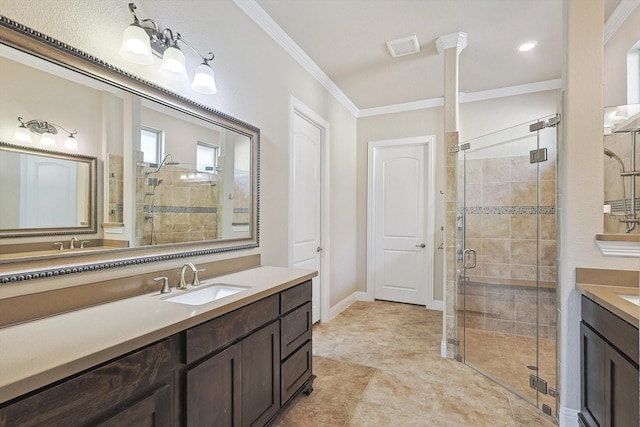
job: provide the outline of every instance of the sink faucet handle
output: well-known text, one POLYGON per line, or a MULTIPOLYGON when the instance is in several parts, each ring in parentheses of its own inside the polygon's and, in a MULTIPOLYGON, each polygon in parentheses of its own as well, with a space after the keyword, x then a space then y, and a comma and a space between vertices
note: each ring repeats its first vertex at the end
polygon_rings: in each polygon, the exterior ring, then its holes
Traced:
POLYGON ((194 286, 198 286, 200 285, 200 281, 198 275, 198 273, 206 271, 207 270, 203 268, 201 269, 195 269, 194 272, 194 276, 192 285, 194 286))
POLYGON ((86 247, 85 244, 89 243, 91 242, 87 240, 83 240, 82 242, 81 240, 80 249, 82 249, 86 247))
POLYGON ((171 289, 169 285, 169 281, 167 277, 163 276, 164 277, 157 277, 153 279, 153 280, 157 282, 159 281, 163 281, 163 284, 160 293, 163 294, 170 293, 171 291, 171 289))
POLYGON ((57 247, 58 250, 61 251, 64 249, 64 246, 62 242, 56 242, 52 245, 55 247, 57 247))

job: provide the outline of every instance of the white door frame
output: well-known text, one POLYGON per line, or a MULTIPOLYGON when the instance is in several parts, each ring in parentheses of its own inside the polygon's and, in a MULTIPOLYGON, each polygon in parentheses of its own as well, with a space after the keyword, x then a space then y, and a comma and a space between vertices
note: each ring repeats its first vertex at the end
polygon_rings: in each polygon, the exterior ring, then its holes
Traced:
MULTIPOLYGON (((320 245, 323 249, 321 256, 320 289, 320 322, 325 322, 329 320, 329 312, 330 292, 329 288, 330 278, 330 200, 330 176, 329 171, 330 123, 291 94, 290 99, 289 126, 289 218, 293 218, 293 180, 294 126, 294 118, 296 114, 303 117, 321 129, 321 144, 320 175, 321 198, 320 227, 320 245)), ((293 267, 293 222, 288 220, 288 257, 289 267, 293 267)))
POLYGON ((374 262, 375 246, 373 219, 375 197, 374 190, 374 164, 373 154, 375 148, 416 144, 424 144, 427 157, 425 161, 426 170, 425 175, 425 212, 426 216, 425 233, 425 269, 426 283, 430 284, 427 294, 427 309, 435 309, 433 296, 434 286, 434 269, 435 213, 435 135, 430 135, 398 139, 369 141, 368 146, 368 190, 367 213, 367 296, 368 300, 374 300, 375 267, 374 262))

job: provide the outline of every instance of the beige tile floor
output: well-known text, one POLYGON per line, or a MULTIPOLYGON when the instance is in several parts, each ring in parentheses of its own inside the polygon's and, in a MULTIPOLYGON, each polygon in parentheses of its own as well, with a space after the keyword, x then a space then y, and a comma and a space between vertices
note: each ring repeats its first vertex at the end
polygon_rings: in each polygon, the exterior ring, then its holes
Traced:
POLYGON ((416 306, 377 301, 355 303, 329 323, 315 325, 314 330, 314 373, 317 377, 311 396, 300 395, 293 403, 273 424, 278 427, 323 427, 356 426, 379 427, 387 426, 498 427, 504 426, 515 427, 535 426, 550 427, 555 424, 531 405, 469 367, 458 362, 440 358, 442 314, 416 306))

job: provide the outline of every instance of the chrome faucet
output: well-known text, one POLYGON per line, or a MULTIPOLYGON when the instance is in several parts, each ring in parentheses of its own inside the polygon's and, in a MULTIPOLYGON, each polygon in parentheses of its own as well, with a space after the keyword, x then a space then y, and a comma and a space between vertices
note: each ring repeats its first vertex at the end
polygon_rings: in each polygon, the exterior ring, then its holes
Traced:
POLYGON ((204 269, 198 269, 193 263, 189 262, 184 264, 180 272, 180 279, 178 289, 187 289, 187 285, 185 279, 185 273, 187 269, 191 269, 193 273, 193 279, 191 285, 193 286, 197 286, 200 284, 198 276, 198 272, 204 271, 204 269))
POLYGON ((75 249, 74 242, 79 242, 78 238, 74 236, 74 237, 71 238, 70 245, 70 249, 75 249))

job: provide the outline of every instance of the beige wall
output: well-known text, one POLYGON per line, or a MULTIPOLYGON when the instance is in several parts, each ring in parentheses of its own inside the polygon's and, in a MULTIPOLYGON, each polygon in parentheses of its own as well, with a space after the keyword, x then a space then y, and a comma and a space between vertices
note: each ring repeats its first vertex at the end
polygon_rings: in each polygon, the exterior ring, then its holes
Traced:
MULTIPOLYGON (((54 8, 49 0, 7 0, 0 3, 1 14, 71 45, 123 69, 158 83, 184 96, 253 124, 261 129, 261 176, 260 249, 255 251, 242 251, 234 256, 261 252, 263 265, 287 266, 288 260, 288 172, 289 109, 290 95, 294 96, 330 123, 330 165, 331 195, 329 260, 331 267, 331 306, 356 291, 356 170, 356 118, 348 111, 230 0, 214 2, 216 13, 203 16, 209 29, 206 40, 189 40, 189 27, 194 11, 177 8, 174 0, 136 1, 141 17, 153 18, 181 32, 183 36, 200 48, 214 50, 217 58, 213 61, 219 93, 212 96, 198 95, 188 87, 188 83, 170 84, 157 80, 152 72, 139 66, 125 62, 118 54, 123 29, 132 21, 126 2, 115 0, 57 0, 54 8)), ((188 62, 194 69, 198 61, 187 53, 188 62)), ((231 256, 226 254, 209 258, 223 258, 231 256)))

